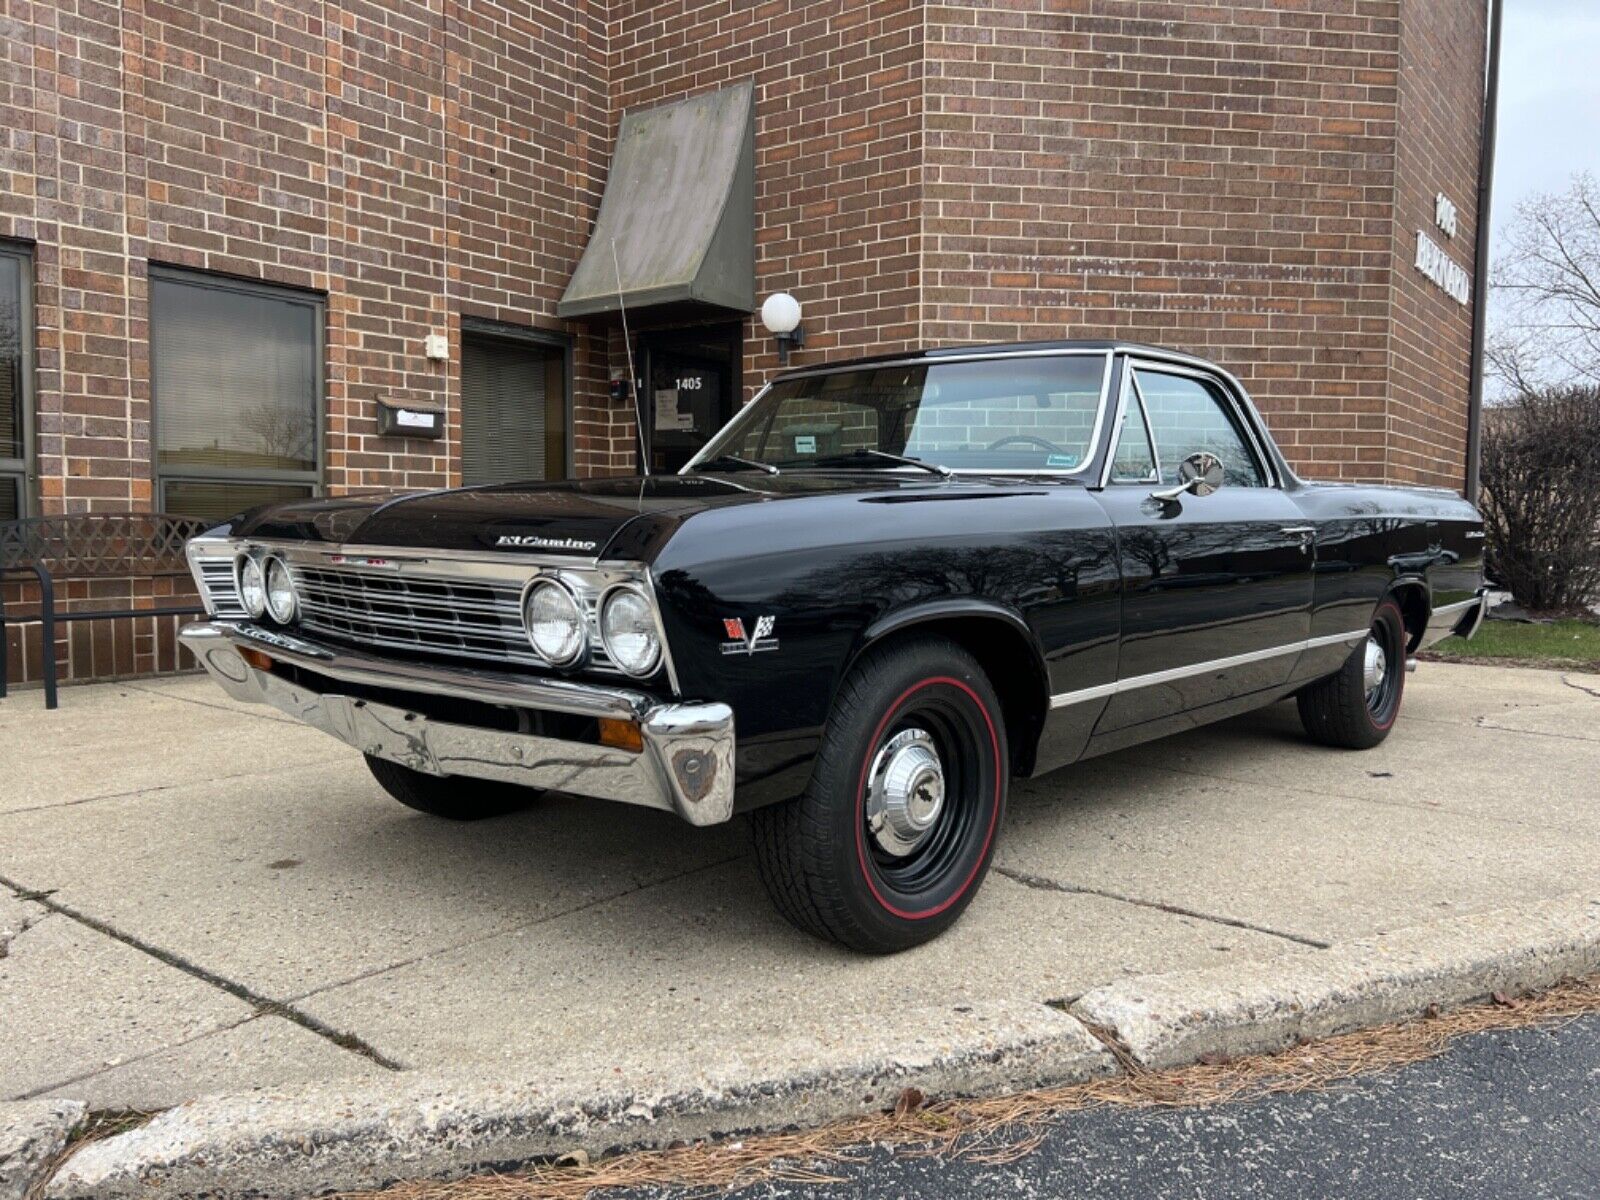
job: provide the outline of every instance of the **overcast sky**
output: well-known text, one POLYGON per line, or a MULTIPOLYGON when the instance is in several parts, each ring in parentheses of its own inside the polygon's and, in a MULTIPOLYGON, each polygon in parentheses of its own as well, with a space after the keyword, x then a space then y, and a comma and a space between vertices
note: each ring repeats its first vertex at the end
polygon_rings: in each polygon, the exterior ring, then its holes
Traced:
POLYGON ((1503 229, 1519 201, 1537 193, 1562 191, 1573 173, 1586 169, 1600 179, 1600 0, 1505 0, 1498 137, 1492 220, 1496 233, 1503 229))

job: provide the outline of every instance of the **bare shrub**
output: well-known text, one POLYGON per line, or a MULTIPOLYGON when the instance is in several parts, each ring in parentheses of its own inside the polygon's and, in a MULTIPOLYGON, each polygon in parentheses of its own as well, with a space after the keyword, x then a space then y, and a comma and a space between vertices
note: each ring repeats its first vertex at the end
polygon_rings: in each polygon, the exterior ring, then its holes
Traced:
POLYGON ((1540 613, 1581 611, 1600 598, 1600 386, 1583 385, 1524 392, 1511 406, 1486 411, 1482 442, 1483 511, 1489 548, 1491 576, 1511 591, 1518 605, 1540 613))

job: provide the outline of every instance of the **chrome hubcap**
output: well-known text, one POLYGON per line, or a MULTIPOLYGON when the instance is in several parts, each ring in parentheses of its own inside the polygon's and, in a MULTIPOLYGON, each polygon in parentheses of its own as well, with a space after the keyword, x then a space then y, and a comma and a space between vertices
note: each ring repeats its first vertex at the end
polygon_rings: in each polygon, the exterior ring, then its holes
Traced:
POLYGON ((1364 668, 1364 685, 1367 698, 1370 702, 1381 689, 1386 678, 1388 669, 1386 653, 1380 640, 1370 634, 1366 644, 1364 668))
POLYGON ((885 852, 902 857, 916 849, 934 828, 944 807, 945 785, 943 767, 931 735, 920 728, 908 728, 890 738, 876 754, 870 767, 866 811, 867 828, 877 843, 885 852))

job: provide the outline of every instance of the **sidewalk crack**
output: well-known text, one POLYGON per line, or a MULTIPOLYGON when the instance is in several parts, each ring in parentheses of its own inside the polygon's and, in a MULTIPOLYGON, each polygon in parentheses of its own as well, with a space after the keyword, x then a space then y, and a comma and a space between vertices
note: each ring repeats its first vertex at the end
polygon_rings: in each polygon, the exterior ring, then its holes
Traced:
POLYGON ((246 1003, 259 1015, 274 1015, 294 1023, 341 1048, 361 1056, 388 1070, 397 1071, 405 1069, 401 1063, 388 1057, 357 1036, 337 1029, 290 1004, 263 995, 243 984, 220 975, 177 954, 117 928, 109 923, 74 909, 54 899, 54 890, 31 890, 0 874, 0 885, 12 891, 16 898, 36 903, 89 929, 120 942, 246 1003))
POLYGON ((1569 675, 1563 674, 1561 678, 1563 684, 1568 687, 1572 688, 1592 697, 1600 698, 1600 688, 1591 688, 1577 682, 1569 675))
POLYGON ((1330 949, 1332 943, 1302 935, 1229 917, 1204 912, 1169 903, 1144 899, 1100 888, 1068 884, 996 864, 994 870, 999 874, 1029 888, 1068 894, 1091 895, 1170 914, 1184 916, 1230 927, 1248 930, 1317 949, 1330 949))

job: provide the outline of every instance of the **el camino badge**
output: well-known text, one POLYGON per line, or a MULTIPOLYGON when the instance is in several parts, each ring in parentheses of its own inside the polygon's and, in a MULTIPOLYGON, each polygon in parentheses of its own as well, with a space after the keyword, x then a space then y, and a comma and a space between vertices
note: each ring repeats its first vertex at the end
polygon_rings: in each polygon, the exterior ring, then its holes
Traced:
POLYGON ((767 615, 756 619, 753 630, 747 635, 745 624, 741 618, 723 618, 725 634, 732 640, 721 643, 721 650, 724 655, 751 654, 778 649, 779 641, 773 634, 775 616, 767 615))
POLYGON ((567 537, 559 538, 528 534, 518 535, 503 535, 498 536, 495 545, 503 547, 510 547, 577 551, 590 552, 596 548, 597 542, 567 537))

